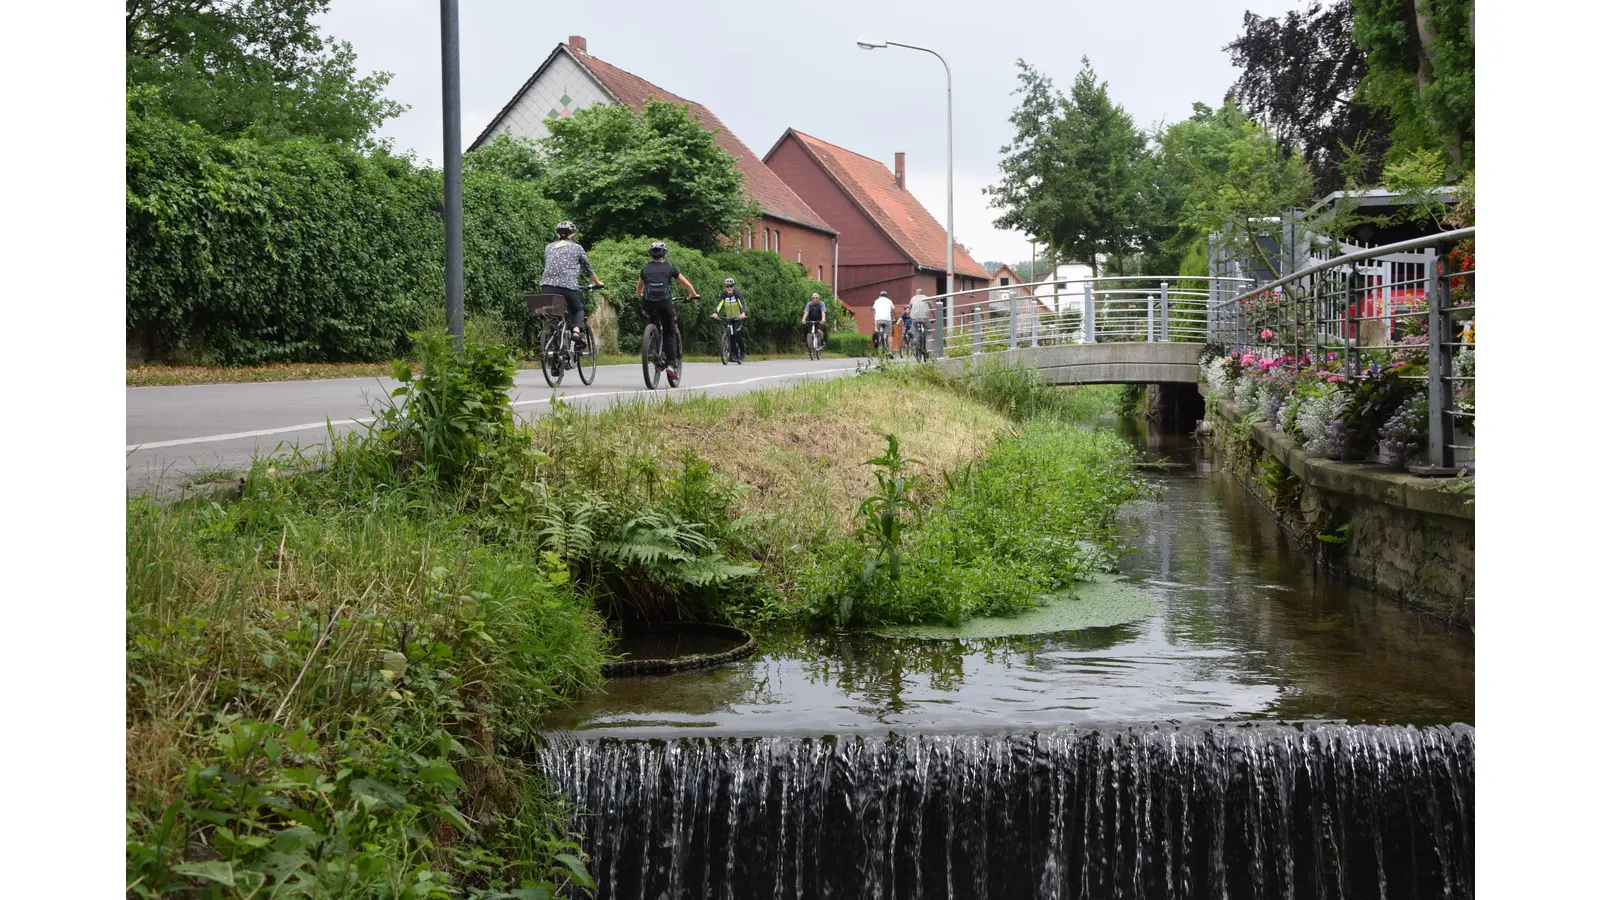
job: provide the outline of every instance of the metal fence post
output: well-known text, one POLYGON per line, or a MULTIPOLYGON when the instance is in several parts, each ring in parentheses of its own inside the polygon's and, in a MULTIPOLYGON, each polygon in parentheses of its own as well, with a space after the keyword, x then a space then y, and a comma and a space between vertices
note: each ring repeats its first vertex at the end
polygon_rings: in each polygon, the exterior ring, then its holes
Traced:
POLYGON ((1170 324, 1170 301, 1167 282, 1163 281, 1160 284, 1160 319, 1161 323, 1160 334, 1160 341, 1171 341, 1170 324))
POLYGON ((987 314, 987 303, 980 301, 973 306, 973 351, 974 355, 982 353, 984 327, 987 314))
POLYGON ((1037 301, 1030 296, 1030 310, 1031 332, 1031 346, 1036 349, 1039 345, 1039 321, 1040 315, 1037 301))
POLYGON ((945 358, 946 331, 945 318, 943 314, 945 300, 938 300, 933 303, 933 323, 934 327, 933 342, 933 354, 935 358, 945 358))
POLYGON ((1009 339, 1009 349, 1015 350, 1018 346, 1018 305, 1016 291, 1011 291, 1009 303, 1010 330, 1009 339))
POLYGON ((1153 295, 1147 295, 1147 307, 1146 311, 1147 327, 1147 334, 1146 338, 1147 342, 1154 342, 1156 329, 1155 326, 1155 318, 1156 314, 1155 305, 1155 299, 1153 295))
POLYGON ((1083 343, 1095 343, 1095 323, 1093 286, 1091 282, 1084 282, 1083 289, 1082 332, 1084 336, 1083 343))
POLYGON ((1450 378, 1452 363, 1452 318, 1450 314, 1448 254, 1444 255, 1442 264, 1438 253, 1429 249, 1425 263, 1429 275, 1425 281, 1425 295, 1428 311, 1428 456, 1430 467, 1441 472, 1451 472, 1454 467, 1454 453, 1450 445, 1453 439, 1451 409, 1453 401, 1450 378))

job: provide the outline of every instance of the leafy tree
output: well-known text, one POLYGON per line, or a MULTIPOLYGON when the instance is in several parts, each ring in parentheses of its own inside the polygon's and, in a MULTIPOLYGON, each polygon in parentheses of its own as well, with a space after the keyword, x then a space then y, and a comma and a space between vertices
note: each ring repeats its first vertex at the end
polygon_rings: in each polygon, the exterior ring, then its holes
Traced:
MULTIPOLYGON (((831 327, 852 318, 826 285, 808 277, 804 265, 783 259, 776 253, 760 250, 723 250, 709 255, 708 260, 720 269, 724 277, 734 277, 747 301, 746 341, 751 350, 769 350, 802 349, 803 331, 798 321, 812 291, 818 293, 824 302, 831 327)), ((720 277, 717 283, 703 289, 709 304, 714 305, 723 288, 720 277)))
POLYGON ((1193 116, 1168 127, 1160 136, 1155 165, 1174 228, 1164 241, 1165 263, 1182 265, 1211 234, 1220 235, 1228 249, 1241 258, 1249 258, 1271 270, 1276 269, 1256 239, 1263 229, 1254 220, 1279 216, 1310 197, 1311 173, 1297 150, 1284 151, 1266 130, 1250 119, 1231 101, 1216 109, 1196 102, 1193 116))
POLYGON ((1368 72, 1366 56, 1354 39, 1355 14, 1350 0, 1312 1, 1305 10, 1292 10, 1277 18, 1245 13, 1242 33, 1227 46, 1234 65, 1242 70, 1228 94, 1246 113, 1269 128, 1283 150, 1298 146, 1312 170, 1316 193, 1324 196, 1345 186, 1350 174, 1361 184, 1374 181, 1393 126, 1385 110, 1366 101, 1369 92, 1360 87, 1368 72), (1352 155, 1356 156, 1354 172, 1349 172, 1352 155))
POLYGON ((550 157, 546 181, 549 195, 566 209, 586 235, 598 241, 642 234, 656 235, 701 251, 712 251, 760 210, 744 196, 743 179, 733 159, 683 106, 652 100, 640 114, 624 105, 599 105, 580 110, 570 118, 552 120, 544 146, 550 157))
POLYGON ((463 166, 465 172, 490 172, 519 181, 539 183, 545 177, 548 163, 532 141, 501 134, 483 146, 465 156, 463 166))
POLYGON ((986 189, 993 207, 1003 211, 995 226, 1022 230, 1043 237, 1055 250, 1090 261, 1098 273, 1100 257, 1106 256, 1121 273, 1145 242, 1157 205, 1148 162, 1147 139, 1123 108, 1110 100, 1106 83, 1098 80, 1086 56, 1068 96, 1062 96, 1049 79, 1019 60, 1022 101, 1010 119, 1016 131, 1013 141, 1002 148, 1001 183, 986 189))
POLYGON ((1386 107, 1395 122, 1392 156, 1415 149, 1442 149, 1457 169, 1473 166, 1475 57, 1473 28, 1473 0, 1352 0, 1355 13, 1354 40, 1367 54, 1367 86, 1372 102, 1386 107))
POLYGON ((345 144, 368 144, 375 127, 407 108, 382 96, 390 73, 357 77, 354 52, 350 44, 325 38, 312 20, 328 8, 330 0, 126 0, 126 77, 130 87, 149 87, 146 100, 181 121, 193 122, 211 133, 275 140, 301 136, 318 137, 345 144))

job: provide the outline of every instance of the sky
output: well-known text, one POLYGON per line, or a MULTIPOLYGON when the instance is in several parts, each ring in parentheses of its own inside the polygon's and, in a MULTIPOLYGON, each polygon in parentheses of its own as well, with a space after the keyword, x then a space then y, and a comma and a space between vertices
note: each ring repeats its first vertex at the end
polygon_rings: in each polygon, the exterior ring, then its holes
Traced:
MULTIPOLYGON (((983 188, 999 180, 1000 148, 1010 139, 1018 57, 1068 88, 1086 54, 1117 102, 1144 128, 1188 117, 1196 101, 1217 106, 1237 75, 1223 47, 1239 33, 1245 10, 1272 16, 1301 5, 1297 0, 1090 0, 951 2, 940 0, 813 0, 803 3, 739 3, 684 0, 651 3, 592 0, 564 3, 461 0, 462 146, 468 145, 559 42, 582 34, 592 55, 710 108, 755 152, 763 155, 789 126, 892 165, 894 152, 906 151, 908 188, 943 225, 946 215, 946 100, 943 68, 931 54, 896 48, 863 51, 854 44, 862 36, 937 50, 950 66, 953 87, 955 235, 979 260, 1019 261, 1030 257, 1025 235, 996 228, 983 188)), ((435 0, 335 0, 321 22, 326 34, 353 44, 363 70, 392 72, 389 95, 411 109, 382 127, 379 135, 437 165, 442 147, 439 5, 435 0)))

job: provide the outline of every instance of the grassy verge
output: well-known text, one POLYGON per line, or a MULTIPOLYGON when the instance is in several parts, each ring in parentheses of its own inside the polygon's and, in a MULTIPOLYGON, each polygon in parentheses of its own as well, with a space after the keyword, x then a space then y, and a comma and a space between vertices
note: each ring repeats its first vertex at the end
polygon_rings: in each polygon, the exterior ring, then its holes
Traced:
POLYGON ((1100 520, 1128 491, 1116 446, 1072 429, 1069 420, 1114 407, 1113 394, 1049 390, 1025 373, 993 373, 972 381, 943 379, 929 370, 896 370, 724 398, 686 397, 590 412, 562 406, 519 428, 504 397, 516 369, 508 355, 471 341, 461 357, 433 338, 421 344, 426 365, 372 430, 337 441, 317 475, 300 459, 258 463, 238 501, 129 502, 127 521, 127 713, 128 879, 131 894, 490 897, 532 896, 589 880, 563 811, 510 749, 530 739, 540 714, 597 681, 608 647, 605 619, 677 616, 825 626, 873 621, 932 621, 1021 606, 1021 598, 1095 566, 1100 520), (890 439, 903 462, 905 527, 892 547, 868 534, 886 488, 883 453, 890 439), (886 582, 863 570, 930 572, 886 582))

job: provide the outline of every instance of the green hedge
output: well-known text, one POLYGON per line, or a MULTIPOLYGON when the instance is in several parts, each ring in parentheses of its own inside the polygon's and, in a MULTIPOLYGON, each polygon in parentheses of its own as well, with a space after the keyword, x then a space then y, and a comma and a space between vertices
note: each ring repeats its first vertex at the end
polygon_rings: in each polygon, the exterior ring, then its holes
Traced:
POLYGON ((864 358, 872 356, 871 335, 858 333, 853 331, 840 331, 829 333, 826 350, 851 357, 864 358))
MULTIPOLYGON (((406 350, 406 335, 443 308, 441 185, 439 174, 385 153, 368 154, 310 139, 270 143, 217 137, 130 103, 127 114, 126 173, 126 320, 131 350, 150 358, 237 365, 277 361, 377 360, 406 350)), ((466 262, 465 298, 468 315, 503 320, 521 319, 522 294, 538 285, 544 245, 558 218, 557 209, 530 184, 487 171, 471 172, 464 185, 466 262)))

